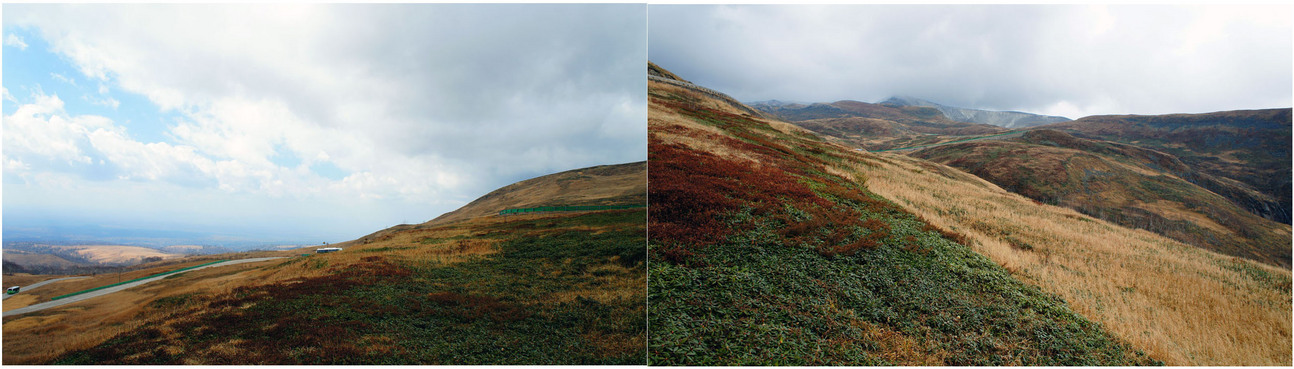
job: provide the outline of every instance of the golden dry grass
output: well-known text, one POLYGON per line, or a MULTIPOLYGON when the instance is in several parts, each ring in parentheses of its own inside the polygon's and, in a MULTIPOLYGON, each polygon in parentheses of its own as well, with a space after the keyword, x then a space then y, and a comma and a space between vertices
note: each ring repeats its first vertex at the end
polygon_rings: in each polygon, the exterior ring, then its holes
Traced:
MULTIPOLYGON (((657 104, 651 104, 649 112, 649 125, 650 133, 654 138, 666 144, 681 144, 697 150, 714 154, 724 158, 759 163, 757 157, 748 152, 727 146, 711 137, 732 137, 728 133, 716 127, 698 124, 694 121, 662 107, 657 104)), ((654 89, 657 84, 652 84, 654 89)))
POLYGON ((553 292, 547 300, 559 302, 571 302, 579 298, 590 299, 605 303, 609 303, 619 300, 645 298, 643 294, 647 284, 647 278, 646 273, 630 273, 630 269, 618 264, 604 264, 589 269, 583 276, 582 280, 589 281, 580 288, 572 290, 553 292), (626 279, 625 275, 634 276, 626 279))
MULTIPOLYGON (((237 286, 255 283, 259 280, 258 268, 274 262, 268 261, 210 268, 188 272, 138 287, 104 296, 24 315, 5 318, 3 326, 4 341, 3 350, 3 364, 44 362, 69 351, 90 348, 118 334, 132 330, 162 312, 148 310, 144 308, 150 302, 159 298, 190 293, 214 294, 227 292, 237 286)), ((118 282, 118 275, 110 274, 46 285, 30 294, 16 296, 4 301, 4 309, 9 310, 38 302, 49 301, 51 297, 118 282)), ((121 280, 127 280, 194 265, 210 262, 208 257, 190 262, 122 273, 121 280)))
POLYGON ((1183 244, 1146 231, 1123 228, 1060 207, 1041 205, 957 170, 928 171, 932 163, 900 155, 858 155, 863 164, 848 165, 865 174, 867 187, 936 225, 969 236, 974 249, 1002 265, 1019 278, 1065 298, 1077 312, 1103 324, 1107 330, 1171 365, 1291 365, 1291 276, 1290 271, 1247 260, 1221 255, 1183 244))
POLYGON ((3 327, 4 340, 3 351, 3 364, 43 362, 53 358, 67 351, 88 348, 120 333, 134 329, 141 323, 133 319, 140 311, 146 296, 130 290, 114 293, 111 299, 94 299, 32 314, 6 318, 3 327))
MULTIPOLYGON (((1234 236, 1235 232, 1216 222, 1200 212, 1187 209, 1182 203, 1163 200, 1159 200, 1151 203, 1140 202, 1133 206, 1160 215, 1167 219, 1188 221, 1220 234, 1234 236)), ((1289 231, 1287 228, 1275 227, 1270 230, 1279 233, 1283 230, 1289 231)))

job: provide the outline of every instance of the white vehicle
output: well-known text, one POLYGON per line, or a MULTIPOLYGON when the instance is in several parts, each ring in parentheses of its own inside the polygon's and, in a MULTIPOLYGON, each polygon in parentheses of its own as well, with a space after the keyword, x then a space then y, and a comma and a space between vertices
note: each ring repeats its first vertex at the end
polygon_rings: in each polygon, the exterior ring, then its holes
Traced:
POLYGON ((316 253, 328 253, 333 252, 340 251, 343 249, 341 248, 334 247, 331 247, 327 248, 322 248, 316 249, 316 253))
POLYGON ((12 295, 18 293, 20 290, 20 286, 11 286, 13 287, 9 287, 6 291, 6 294, 12 295))

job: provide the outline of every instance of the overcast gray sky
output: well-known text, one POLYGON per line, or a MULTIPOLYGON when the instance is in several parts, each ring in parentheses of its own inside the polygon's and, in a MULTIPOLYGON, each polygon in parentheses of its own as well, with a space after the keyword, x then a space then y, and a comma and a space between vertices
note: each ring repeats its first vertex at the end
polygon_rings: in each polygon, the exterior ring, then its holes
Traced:
POLYGON ((230 231, 255 226, 284 235, 310 235, 313 241, 340 241, 402 222, 423 222, 511 182, 564 170, 646 159, 645 96, 646 16, 643 4, 416 4, 384 5, 4 4, 4 219, 6 226, 34 219, 77 219, 117 226, 157 225, 230 231))
POLYGON ((745 5, 650 5, 649 10, 649 58, 682 77, 746 101, 774 99, 804 102, 831 102, 841 100, 876 102, 895 95, 908 95, 960 107, 1026 111, 1077 118, 1088 115, 1188 113, 1291 106, 1292 57, 1291 6, 1231 6, 967 5, 745 5))

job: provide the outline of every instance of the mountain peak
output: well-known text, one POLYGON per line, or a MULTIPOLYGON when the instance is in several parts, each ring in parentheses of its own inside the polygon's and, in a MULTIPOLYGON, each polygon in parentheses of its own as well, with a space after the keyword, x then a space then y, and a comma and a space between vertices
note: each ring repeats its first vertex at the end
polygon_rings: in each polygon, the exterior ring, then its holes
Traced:
POLYGON ((930 101, 909 96, 892 96, 887 99, 877 103, 881 105, 910 106, 927 106, 932 107, 941 105, 930 101))
POLYGON ((1071 121, 1068 117, 1050 116, 1014 111, 998 111, 953 107, 918 98, 907 96, 894 96, 879 103, 880 105, 899 106, 909 106, 932 107, 937 109, 949 119, 962 122, 973 123, 989 124, 1006 128, 1022 128, 1071 121))

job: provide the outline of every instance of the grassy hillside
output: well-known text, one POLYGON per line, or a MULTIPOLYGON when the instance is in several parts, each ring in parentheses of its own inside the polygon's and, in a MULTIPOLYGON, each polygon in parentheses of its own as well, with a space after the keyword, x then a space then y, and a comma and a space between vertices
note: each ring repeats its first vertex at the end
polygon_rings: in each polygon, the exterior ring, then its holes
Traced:
POLYGON ((1247 191, 1236 191, 1207 179, 1185 178, 1227 197, 1248 210, 1265 218, 1288 224, 1291 218, 1291 140, 1293 134, 1290 109, 1267 109, 1262 110, 1231 111, 1202 114, 1181 114, 1150 116, 1095 116, 1044 127, 1065 131, 1081 137, 1133 144, 1171 154, 1198 171, 1240 183, 1252 189, 1247 191))
POLYGON ((650 363, 670 365, 825 365, 829 364, 1020 365, 1111 365, 1150 364, 1156 361, 1112 336, 1100 325, 1076 313, 1059 297, 1013 278, 1007 270, 963 244, 967 239, 955 232, 935 226, 871 192, 862 184, 866 175, 852 165, 867 157, 819 141, 813 134, 786 123, 756 119, 681 86, 654 82, 649 85, 650 245, 650 363))
POLYGON ((1147 232, 1131 230, 1058 207, 1038 203, 951 167, 895 154, 866 154, 820 141, 813 134, 783 122, 743 116, 741 110, 676 85, 652 82, 649 86, 650 243, 650 359, 653 364, 1059 364, 1290 365, 1290 274, 1287 270, 1213 253, 1147 232))
POLYGON ((495 214, 504 209, 552 206, 646 204, 646 162, 637 162, 615 165, 605 165, 567 171, 543 176, 515 183, 495 190, 454 211, 439 216, 424 225, 438 225, 495 214))
POLYGON ((178 275, 139 288, 54 309, 5 319, 4 363, 105 364, 640 364, 645 361, 645 209, 489 217, 387 230, 356 241, 336 244, 345 250, 326 254, 284 253, 293 256, 244 267, 214 268, 178 275), (40 341, 42 345, 14 344, 40 341))
POLYGON ((1238 256, 1288 268, 1290 264, 1290 231, 1288 225, 1261 218, 1244 210, 1227 199, 1181 178, 1171 173, 1192 173, 1201 178, 1209 174, 1194 173, 1189 167, 1171 155, 1130 145, 1076 138, 1063 132, 1051 130, 1034 130, 1012 140, 981 141, 933 147, 914 152, 910 155, 966 170, 1005 189, 1045 203, 1071 208, 1090 216, 1128 227, 1146 229, 1179 241, 1228 255, 1238 256))

